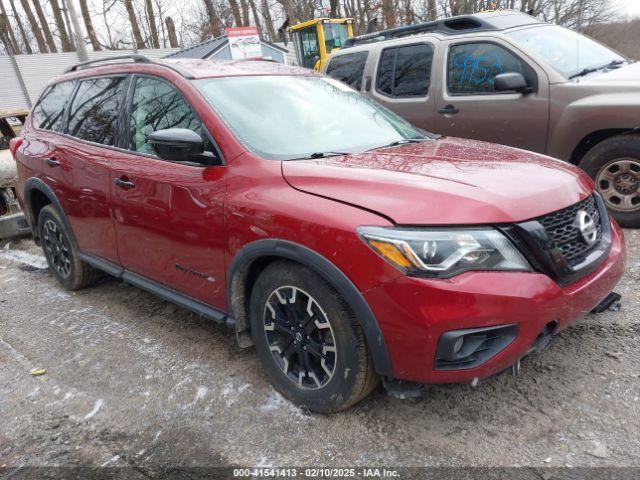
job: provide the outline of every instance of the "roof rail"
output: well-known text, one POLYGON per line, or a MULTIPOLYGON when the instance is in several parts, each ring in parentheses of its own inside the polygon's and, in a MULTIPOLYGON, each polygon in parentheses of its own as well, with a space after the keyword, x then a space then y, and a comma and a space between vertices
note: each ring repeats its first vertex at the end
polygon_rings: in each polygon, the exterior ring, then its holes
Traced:
POLYGON ((364 43, 368 43, 382 41, 412 35, 424 33, 441 33, 449 35, 462 33, 470 30, 479 31, 496 30, 496 27, 476 16, 458 16, 441 20, 413 25, 405 26, 371 33, 353 37, 346 40, 346 47, 349 47, 364 43))
POLYGON ((107 62, 117 60, 133 60, 134 63, 154 63, 153 61, 144 55, 138 54, 131 54, 129 55, 124 55, 111 57, 107 57, 78 63, 67 68, 63 73, 68 73, 78 71, 81 67, 85 67, 97 63, 107 62))

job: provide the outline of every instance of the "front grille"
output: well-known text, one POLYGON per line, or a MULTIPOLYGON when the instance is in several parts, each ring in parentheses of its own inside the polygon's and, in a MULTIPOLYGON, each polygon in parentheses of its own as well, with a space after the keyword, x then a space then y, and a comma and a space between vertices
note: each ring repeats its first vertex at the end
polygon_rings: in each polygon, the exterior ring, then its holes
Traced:
POLYGON ((580 263, 590 251, 597 247, 601 240, 603 229, 603 223, 594 197, 593 195, 578 203, 566 208, 543 216, 536 219, 544 228, 550 238, 561 252, 564 258, 570 266, 574 266, 580 263), (586 211, 596 225, 597 232, 596 241, 590 245, 585 241, 576 223, 577 215, 580 210, 586 211))

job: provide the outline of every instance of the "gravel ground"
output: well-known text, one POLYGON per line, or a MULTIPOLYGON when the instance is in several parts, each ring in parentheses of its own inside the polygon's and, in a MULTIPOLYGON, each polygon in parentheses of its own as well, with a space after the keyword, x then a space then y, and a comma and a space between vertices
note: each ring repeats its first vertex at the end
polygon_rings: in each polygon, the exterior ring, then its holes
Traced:
POLYGON ((144 475, 158 465, 186 468, 198 466, 368 466, 640 466, 640 320, 640 231, 626 231, 629 254, 626 275, 617 291, 623 295, 623 310, 589 317, 563 332, 542 356, 524 361, 519 378, 506 374, 482 382, 475 389, 469 385, 431 386, 422 399, 396 400, 378 388, 371 397, 348 411, 330 416, 311 414, 295 407, 272 390, 252 350, 239 350, 232 331, 205 320, 124 283, 106 279, 97 286, 74 294, 62 290, 48 271, 39 249, 28 239, 0 245, 0 468, 60 465, 129 466, 144 475), (46 374, 35 378, 28 373, 35 367, 46 368, 46 374))

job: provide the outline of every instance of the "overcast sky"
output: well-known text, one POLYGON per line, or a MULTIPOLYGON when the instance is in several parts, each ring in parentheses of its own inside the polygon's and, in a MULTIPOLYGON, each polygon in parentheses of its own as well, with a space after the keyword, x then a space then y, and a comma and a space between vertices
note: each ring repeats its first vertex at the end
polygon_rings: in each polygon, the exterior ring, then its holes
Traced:
POLYGON ((626 14, 630 16, 640 16, 640 0, 617 0, 617 2, 626 14))

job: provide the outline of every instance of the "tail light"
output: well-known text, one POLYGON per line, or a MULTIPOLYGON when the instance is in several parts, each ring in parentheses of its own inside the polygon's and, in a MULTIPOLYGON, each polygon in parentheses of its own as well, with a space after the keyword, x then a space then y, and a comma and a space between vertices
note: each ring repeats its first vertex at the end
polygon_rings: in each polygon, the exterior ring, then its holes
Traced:
POLYGON ((15 137, 10 140, 9 147, 11 153, 15 161, 16 157, 16 153, 19 148, 23 142, 23 138, 21 137, 15 137))

